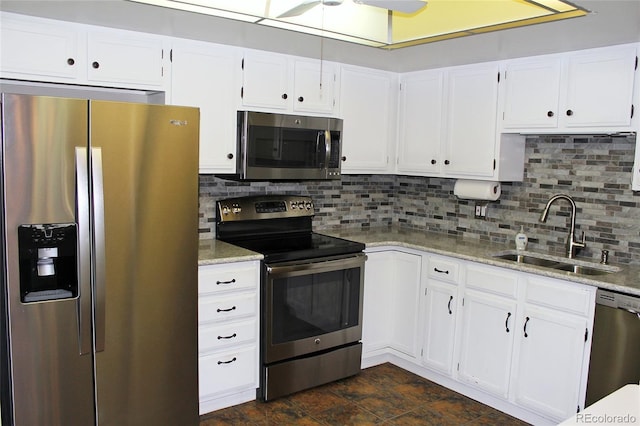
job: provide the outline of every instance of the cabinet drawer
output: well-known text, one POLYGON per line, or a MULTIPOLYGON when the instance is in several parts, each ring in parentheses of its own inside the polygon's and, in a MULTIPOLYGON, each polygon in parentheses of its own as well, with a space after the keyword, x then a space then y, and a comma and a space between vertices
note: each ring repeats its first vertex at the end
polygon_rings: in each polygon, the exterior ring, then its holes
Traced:
POLYGON ((459 263, 454 261, 437 257, 430 257, 429 260, 428 277, 436 280, 454 283, 459 283, 459 263))
POLYGON ((216 321, 223 321, 245 316, 255 315, 257 311, 256 302, 257 297, 255 293, 243 294, 226 297, 201 297, 199 301, 199 322, 202 323, 216 321))
POLYGON ((199 357, 199 386, 200 398, 205 396, 224 392, 238 388, 245 388, 256 387, 257 383, 257 361, 256 346, 252 345, 236 351, 230 351, 203 356, 199 357))
POLYGON ((214 325, 208 324, 199 326, 199 350, 200 354, 225 349, 231 346, 249 342, 257 342, 257 332, 256 321, 252 319, 247 321, 233 322, 228 324, 214 325))
POLYGON ((244 264, 240 263, 204 266, 199 267, 199 294, 217 293, 242 289, 248 289, 257 288, 257 284, 259 280, 259 270, 255 263, 244 264))
POLYGON ((527 302, 585 316, 589 314, 592 296, 597 288, 578 284, 568 283, 548 278, 540 278, 529 275, 526 290, 526 300, 527 302))
POLYGON ((473 264, 468 264, 466 274, 466 286, 469 288, 474 288, 500 295, 512 298, 517 298, 517 275, 510 273, 498 268, 487 267, 473 264))

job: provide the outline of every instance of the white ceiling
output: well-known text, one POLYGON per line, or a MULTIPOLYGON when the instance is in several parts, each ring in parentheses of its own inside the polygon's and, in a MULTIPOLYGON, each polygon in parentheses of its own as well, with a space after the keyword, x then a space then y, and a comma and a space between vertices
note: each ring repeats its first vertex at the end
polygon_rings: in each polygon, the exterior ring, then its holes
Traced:
MULTIPOLYGON (((640 41, 640 0, 576 0, 572 2, 593 12, 583 17, 443 41, 390 51, 326 39, 322 50, 324 59, 400 72, 558 52, 640 41)), ((0 10, 56 19, 152 33, 272 51, 302 56, 318 58, 321 52, 320 39, 314 36, 186 12, 172 10, 121 0, 80 0, 76 1, 0 0, 0 10)))

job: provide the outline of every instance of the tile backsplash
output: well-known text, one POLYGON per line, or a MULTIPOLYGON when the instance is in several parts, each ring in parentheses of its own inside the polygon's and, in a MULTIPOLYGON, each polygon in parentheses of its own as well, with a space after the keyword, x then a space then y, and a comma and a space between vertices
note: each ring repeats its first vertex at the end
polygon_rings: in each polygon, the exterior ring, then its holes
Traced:
POLYGON ((514 237, 522 224, 529 238, 528 248, 563 255, 569 222, 569 204, 561 199, 552 205, 547 223, 539 223, 540 212, 552 194, 564 193, 573 197, 577 205, 576 233, 585 232, 587 247, 578 256, 599 259, 601 249, 609 249, 611 262, 640 264, 640 194, 630 190, 635 147, 635 136, 617 137, 589 136, 536 136, 527 138, 525 157, 525 174, 523 182, 503 183, 499 201, 488 203, 486 219, 475 219, 474 214, 475 201, 457 200, 453 193, 454 179, 385 175, 344 175, 340 181, 275 183, 265 182, 233 182, 206 175, 200 175, 200 238, 212 238, 215 234, 215 200, 236 196, 283 193, 308 195, 313 197, 316 208, 314 226, 316 230, 344 227, 369 227, 395 225, 488 241, 508 243, 508 247, 515 248, 514 237))

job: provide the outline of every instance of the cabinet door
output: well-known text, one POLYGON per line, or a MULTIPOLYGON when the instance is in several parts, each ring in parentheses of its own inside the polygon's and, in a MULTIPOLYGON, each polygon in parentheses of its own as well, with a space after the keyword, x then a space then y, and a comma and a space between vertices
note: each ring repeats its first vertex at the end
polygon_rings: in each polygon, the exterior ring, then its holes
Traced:
POLYGON ((518 404, 549 416, 558 421, 568 418, 575 413, 579 403, 579 393, 587 326, 587 321, 583 318, 533 306, 526 305, 522 319, 516 331, 520 334, 515 396, 518 404))
POLYGON ((238 50, 215 45, 202 45, 186 42, 182 44, 174 44, 172 52, 172 79, 171 104, 176 105, 196 106, 200 108, 200 173, 234 173, 236 168, 236 130, 238 94, 241 90, 239 81, 241 57, 238 50))
POLYGON ((283 55, 262 53, 253 51, 246 51, 244 57, 242 67, 243 71, 242 90, 242 105, 246 106, 279 110, 286 110, 290 104, 290 98, 292 95, 289 91, 288 80, 290 75, 288 57, 283 55))
POLYGON ((515 329, 516 307, 515 301, 475 291, 466 291, 464 295, 463 306, 461 350, 458 368, 460 380, 503 398, 507 398, 515 329))
POLYGON ((3 77, 18 78, 32 80, 39 80, 38 76, 44 76, 64 81, 72 81, 83 75, 80 71, 85 68, 84 55, 80 56, 80 50, 79 45, 80 35, 76 28, 70 25, 58 25, 41 21, 33 22, 3 14, 0 29, 0 69, 3 77))
POLYGON ((89 82, 95 83, 102 82, 111 83, 121 86, 130 85, 134 87, 143 86, 163 86, 163 40, 159 37, 146 37, 133 32, 121 31, 101 32, 90 32, 88 36, 87 57, 88 67, 87 78, 89 82))
POLYGON ((505 72, 505 100, 503 116, 503 128, 508 129, 537 128, 553 128, 557 126, 559 113, 558 106, 560 86, 561 64, 560 59, 546 59, 534 61, 515 62, 508 65, 505 72))
POLYGON ((439 173, 442 161, 440 150, 442 139, 443 74, 441 71, 426 71, 428 72, 413 73, 403 76, 401 80, 400 91, 399 137, 397 147, 398 155, 397 172, 404 174, 430 175, 439 173))
POLYGON ((443 172, 448 175, 457 175, 492 176, 494 172, 498 89, 498 79, 499 69, 497 64, 491 64, 453 69, 448 73, 447 120, 446 150, 444 161, 443 172))
POLYGON ((364 288, 362 334, 363 351, 364 357, 368 353, 388 347, 391 336, 391 327, 390 302, 392 295, 392 283, 394 279, 394 267, 395 259, 393 251, 367 253, 367 260, 365 266, 365 277, 364 288))
POLYGON ((425 311, 424 338, 422 356, 422 360, 424 364, 450 375, 452 372, 455 328, 457 312, 457 296, 458 290, 457 286, 436 281, 430 280, 426 288, 425 301, 424 307, 425 311))
POLYGON ((378 315, 385 316, 384 312, 389 312, 387 319, 392 318, 391 347, 412 357, 418 357, 418 331, 421 267, 421 256, 407 253, 396 252, 394 273, 391 282, 392 299, 388 300, 393 304, 385 311, 378 312, 378 315))
POLYGON ((343 67, 341 71, 341 89, 340 102, 342 114, 344 121, 342 137, 343 146, 342 150, 343 160, 342 173, 374 173, 389 172, 390 141, 394 140, 394 124, 397 99, 395 93, 395 77, 393 73, 358 67, 343 67))
POLYGON ((329 114, 333 113, 335 102, 336 67, 334 63, 323 61, 312 61, 296 60, 294 66, 294 92, 293 107, 294 111, 325 113, 329 114))
POLYGON ((571 56, 568 60, 567 69, 566 100, 562 112, 566 127, 630 126, 631 117, 636 54, 634 47, 624 47, 591 54, 582 54, 571 56))

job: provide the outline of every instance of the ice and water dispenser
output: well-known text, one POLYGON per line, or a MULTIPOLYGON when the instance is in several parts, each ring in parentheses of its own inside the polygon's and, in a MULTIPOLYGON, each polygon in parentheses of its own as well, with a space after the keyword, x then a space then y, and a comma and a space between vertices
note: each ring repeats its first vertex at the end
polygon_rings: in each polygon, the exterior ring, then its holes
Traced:
POLYGON ((77 248, 77 234, 76 225, 72 223, 64 224, 35 224, 19 225, 18 230, 20 282, 21 302, 26 303, 78 297, 77 248))

